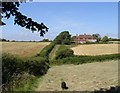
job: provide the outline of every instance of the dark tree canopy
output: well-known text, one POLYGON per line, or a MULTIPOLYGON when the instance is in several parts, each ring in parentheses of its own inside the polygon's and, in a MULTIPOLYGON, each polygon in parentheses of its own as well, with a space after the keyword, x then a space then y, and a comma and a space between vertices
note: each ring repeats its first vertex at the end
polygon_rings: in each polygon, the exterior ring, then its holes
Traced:
MULTIPOLYGON (((30 18, 26 18, 28 17, 24 15, 19 12, 18 9, 20 5, 20 2, 1 2, 0 3, 2 3, 2 12, 0 16, 2 16, 2 18, 7 18, 8 19, 11 17, 9 16, 14 16, 15 17, 14 20, 14 24, 18 24, 19 26, 24 27, 27 29, 31 30, 32 32, 36 31, 40 32, 40 36, 44 36, 45 33, 48 32, 48 28, 42 23, 40 24, 34 21, 30 18)), ((5 23, 0 20, 3 26, 4 24, 5 26, 5 23)))
POLYGON ((101 39, 101 38, 100 34, 93 34, 93 36, 97 41, 98 43, 101 39))
POLYGON ((58 44, 64 44, 68 45, 71 44, 71 36, 68 31, 63 31, 65 32, 61 32, 54 40, 55 43, 58 44))

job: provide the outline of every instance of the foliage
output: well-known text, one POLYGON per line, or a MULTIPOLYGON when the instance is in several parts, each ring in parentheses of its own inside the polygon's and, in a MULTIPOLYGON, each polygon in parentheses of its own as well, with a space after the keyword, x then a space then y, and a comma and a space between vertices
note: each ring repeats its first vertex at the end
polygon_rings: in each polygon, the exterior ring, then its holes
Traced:
MULTIPOLYGON (((30 18, 26 18, 28 17, 24 15, 19 12, 18 9, 20 5, 19 0, 16 0, 19 2, 2 2, 2 11, 0 17, 2 14, 2 19, 3 17, 9 19, 11 15, 15 17, 14 20, 14 24, 18 24, 19 26, 24 27, 27 29, 32 30, 32 32, 36 31, 40 32, 40 36, 44 36, 45 33, 48 32, 48 28, 42 23, 40 24, 36 22, 35 22, 30 18)), ((4 21, 3 23, 2 21, 2 25, 5 25, 4 21)), ((25 1, 27 0, 23 0, 25 1)))
POLYGON ((15 42, 15 40, 10 41, 13 42, 15 42))
POLYGON ((3 91, 8 90, 6 91, 11 90, 13 90, 11 89, 15 86, 20 86, 20 84, 16 84, 16 81, 19 81, 19 83, 21 83, 20 80, 22 79, 23 74, 27 73, 35 76, 39 76, 44 75, 47 71, 49 67, 47 61, 47 59, 39 57, 40 58, 35 57, 37 58, 27 58, 21 59, 9 54, 3 54, 2 57, 2 85, 3 91))
POLYGON ((56 55, 55 59, 61 59, 67 57, 73 56, 73 52, 74 54, 73 50, 70 49, 63 45, 61 45, 56 53, 56 55))
POLYGON ((2 40, 0 37, 0 41, 7 42, 8 42, 10 41, 3 38, 2 40))
POLYGON ((110 41, 109 40, 107 36, 106 36, 104 36, 102 40, 104 42, 110 41))
POLYGON ((120 54, 112 54, 110 55, 106 55, 92 56, 75 56, 75 55, 71 57, 67 57, 62 59, 50 60, 50 64, 53 65, 53 64, 57 65, 68 64, 75 64, 76 65, 86 63, 96 62, 100 62, 108 60, 115 60, 120 59, 120 54))
POLYGON ((68 31, 63 31, 65 32, 61 32, 54 40, 55 44, 65 44, 69 45, 71 42, 71 36, 68 31))
POLYGON ((38 42, 51 42, 51 40, 47 39, 44 39, 41 41, 38 42))
POLYGON ((55 46, 55 43, 53 41, 52 43, 43 48, 40 52, 40 53, 37 54, 36 57, 38 56, 47 58, 48 59, 49 58, 49 54, 55 46))
POLYGON ((101 38, 100 34, 95 34, 91 35, 96 39, 97 39, 97 43, 98 42, 102 39, 101 38))
POLYGON ((109 41, 120 41, 120 39, 114 38, 109 38, 109 41))
POLYGON ((89 44, 91 42, 87 40, 86 39, 86 43, 89 44))
POLYGON ((71 39, 73 42, 75 38, 76 40, 76 36, 73 36, 71 39))

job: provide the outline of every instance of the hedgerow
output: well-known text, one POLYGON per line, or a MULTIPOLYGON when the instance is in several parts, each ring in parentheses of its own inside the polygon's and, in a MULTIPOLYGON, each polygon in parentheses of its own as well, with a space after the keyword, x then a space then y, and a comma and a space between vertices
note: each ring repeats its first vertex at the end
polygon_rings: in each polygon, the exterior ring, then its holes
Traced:
POLYGON ((12 55, 8 54, 2 54, 2 87, 3 91, 6 90, 7 90, 7 91, 12 89, 12 88, 16 86, 17 85, 14 85, 16 81, 14 80, 18 80, 17 77, 20 76, 19 79, 20 81, 24 73, 26 73, 36 76, 40 76, 46 74, 46 73, 49 68, 48 64, 46 59, 41 57, 37 58, 39 57, 31 58, 24 58, 24 59, 16 57, 12 55))
POLYGON ((50 64, 52 65, 52 64, 56 65, 69 64, 75 64, 76 65, 86 63, 96 62, 100 61, 100 62, 108 60, 115 60, 120 59, 120 54, 111 54, 109 55, 105 55, 91 56, 76 56, 68 57, 61 59, 54 60, 50 60, 50 64))
POLYGON ((44 57, 48 59, 49 58, 49 54, 55 46, 55 43, 53 41, 52 43, 48 45, 40 51, 41 52, 37 54, 36 57, 40 56, 38 57, 44 57))
POLYGON ((56 59, 60 59, 68 57, 73 56, 73 52, 74 53, 72 49, 67 48, 65 45, 61 45, 56 52, 55 60, 56 59))

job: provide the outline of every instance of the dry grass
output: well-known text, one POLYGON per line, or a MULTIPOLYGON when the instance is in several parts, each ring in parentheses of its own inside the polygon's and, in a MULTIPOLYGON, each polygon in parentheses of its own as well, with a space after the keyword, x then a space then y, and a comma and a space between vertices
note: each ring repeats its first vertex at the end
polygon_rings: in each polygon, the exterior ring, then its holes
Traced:
POLYGON ((61 81, 59 80, 63 79, 67 84, 67 86, 70 88, 66 91, 93 91, 94 89, 99 90, 101 88, 108 88, 108 90, 110 86, 116 86, 118 83, 118 62, 116 61, 110 61, 112 62, 108 62, 98 63, 100 62, 84 64, 80 65, 68 65, 56 66, 49 69, 47 74, 44 76, 42 81, 40 81, 38 88, 37 87, 36 91, 61 91, 61 81))
POLYGON ((71 48, 74 52, 75 55, 89 55, 93 56, 97 55, 110 54, 114 54, 118 53, 118 44, 92 44, 90 45, 79 45, 75 47, 71 48))
POLYGON ((0 43, 2 43, 2 52, 4 53, 8 52, 7 53, 15 54, 14 55, 22 57, 28 57, 33 56, 41 51, 46 45, 50 44, 50 42, 1 42, 0 43))

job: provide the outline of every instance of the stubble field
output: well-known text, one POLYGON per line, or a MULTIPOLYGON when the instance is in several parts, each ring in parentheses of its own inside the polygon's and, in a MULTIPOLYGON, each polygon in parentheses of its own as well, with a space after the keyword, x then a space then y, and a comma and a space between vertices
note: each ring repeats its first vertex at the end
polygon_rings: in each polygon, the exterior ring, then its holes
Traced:
POLYGON ((61 79, 62 79, 66 82, 69 89, 66 91, 88 91, 99 90, 101 88, 105 88, 109 89, 111 85, 112 86, 116 86, 118 83, 118 61, 111 61, 109 62, 104 62, 100 63, 100 62, 84 64, 80 65, 69 65, 55 66, 49 69, 48 72, 39 83, 38 88, 37 86, 36 91, 62 91, 61 84, 61 79))
POLYGON ((10 53, 17 56, 24 57, 28 57, 33 56, 40 52, 46 45, 50 44, 50 42, 0 42, 1 45, 2 43, 2 53, 10 53))
POLYGON ((89 45, 79 45, 75 47, 71 48, 74 52, 75 55, 89 55, 93 56, 98 55, 113 54, 117 54, 119 52, 118 49, 119 44, 93 44, 89 45))

